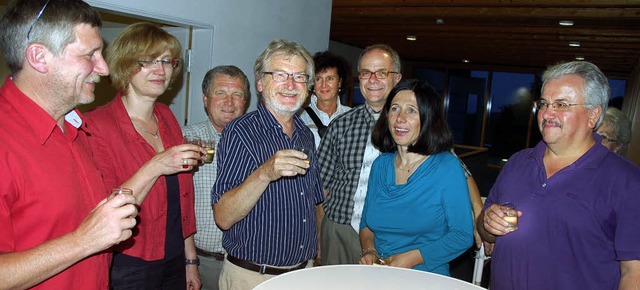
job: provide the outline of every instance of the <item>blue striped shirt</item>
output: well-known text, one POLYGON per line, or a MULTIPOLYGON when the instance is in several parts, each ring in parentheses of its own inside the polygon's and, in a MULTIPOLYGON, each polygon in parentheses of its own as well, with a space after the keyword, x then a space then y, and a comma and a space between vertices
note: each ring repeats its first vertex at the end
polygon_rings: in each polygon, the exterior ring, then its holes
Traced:
POLYGON ((255 170, 279 150, 294 148, 297 143, 311 149, 311 166, 306 174, 293 177, 284 177, 270 183, 254 207, 247 216, 223 233, 223 246, 230 255, 259 264, 278 266, 288 266, 297 264, 315 257, 318 250, 315 206, 323 201, 323 196, 318 165, 312 133, 296 114, 293 118, 295 126, 292 138, 285 134, 282 127, 261 102, 258 109, 234 120, 225 127, 217 150, 218 177, 212 191, 212 204, 216 203, 225 192, 238 186, 255 170))

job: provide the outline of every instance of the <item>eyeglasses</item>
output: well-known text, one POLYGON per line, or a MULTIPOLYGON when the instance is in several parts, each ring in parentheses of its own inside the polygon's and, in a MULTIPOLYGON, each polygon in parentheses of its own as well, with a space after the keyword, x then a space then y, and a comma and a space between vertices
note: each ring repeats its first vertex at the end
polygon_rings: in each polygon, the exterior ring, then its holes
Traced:
POLYGON ((179 65, 179 61, 176 59, 158 59, 154 60, 140 60, 138 61, 140 66, 146 68, 151 68, 156 67, 157 63, 161 63, 164 68, 175 68, 179 65))
POLYGON ((571 107, 576 106, 583 105, 587 105, 589 104, 568 103, 564 101, 555 101, 550 103, 544 100, 536 100, 534 104, 538 111, 545 110, 549 108, 549 105, 553 110, 558 111, 566 111, 570 109, 571 107))
POLYGON ((51 0, 47 0, 41 9, 36 16, 35 20, 34 21, 31 25, 28 31, 27 36, 27 40, 30 40, 30 35, 36 23, 38 22, 42 15, 48 5, 50 1, 51 0))
POLYGON ((279 82, 285 82, 290 78, 288 77, 292 77, 294 82, 300 83, 304 83, 308 82, 309 78, 309 75, 305 74, 298 74, 294 73, 290 74, 284 72, 280 72, 276 71, 277 72, 262 72, 265 74, 269 74, 271 75, 273 80, 279 82))
POLYGON ((607 136, 603 134, 595 133, 598 135, 604 140, 610 143, 618 143, 619 141, 615 139, 610 138, 607 136))
POLYGON ((399 72, 391 71, 380 70, 380 71, 371 72, 369 71, 362 71, 358 72, 358 77, 361 79, 370 79, 372 75, 375 75, 377 79, 386 79, 390 73, 397 73, 399 72))

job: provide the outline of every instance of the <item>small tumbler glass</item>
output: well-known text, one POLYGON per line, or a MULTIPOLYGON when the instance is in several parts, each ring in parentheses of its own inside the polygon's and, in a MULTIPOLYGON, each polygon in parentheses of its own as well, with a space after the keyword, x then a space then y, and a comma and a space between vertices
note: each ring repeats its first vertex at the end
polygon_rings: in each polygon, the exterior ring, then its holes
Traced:
POLYGON ((501 204, 501 208, 505 216, 502 218, 510 224, 506 228, 511 232, 512 232, 518 229, 518 210, 515 204, 514 204, 510 202, 506 202, 501 204))

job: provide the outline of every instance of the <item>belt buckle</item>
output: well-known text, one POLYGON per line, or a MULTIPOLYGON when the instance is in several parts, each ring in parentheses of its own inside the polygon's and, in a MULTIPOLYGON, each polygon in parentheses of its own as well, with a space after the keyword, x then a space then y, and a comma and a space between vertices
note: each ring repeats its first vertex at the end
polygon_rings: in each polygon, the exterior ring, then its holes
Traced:
POLYGON ((265 274, 266 272, 267 266, 263 264, 259 266, 261 267, 260 268, 259 273, 261 274, 265 274))

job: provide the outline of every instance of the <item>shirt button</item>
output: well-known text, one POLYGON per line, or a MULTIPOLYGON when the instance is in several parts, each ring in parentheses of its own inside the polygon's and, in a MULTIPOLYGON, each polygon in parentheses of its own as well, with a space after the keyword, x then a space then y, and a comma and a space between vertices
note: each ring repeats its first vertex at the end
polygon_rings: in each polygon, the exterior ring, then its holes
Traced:
POLYGON ((306 223, 306 219, 303 219, 303 222, 306 223))
POLYGON ((304 196, 304 192, 300 192, 301 197, 303 194, 304 196))
POLYGON ((544 188, 548 185, 545 183, 541 186, 544 188))
POLYGON ((302 245, 301 244, 300 249, 303 249, 305 247, 302 245))

